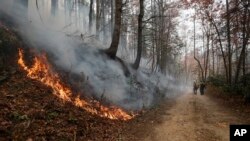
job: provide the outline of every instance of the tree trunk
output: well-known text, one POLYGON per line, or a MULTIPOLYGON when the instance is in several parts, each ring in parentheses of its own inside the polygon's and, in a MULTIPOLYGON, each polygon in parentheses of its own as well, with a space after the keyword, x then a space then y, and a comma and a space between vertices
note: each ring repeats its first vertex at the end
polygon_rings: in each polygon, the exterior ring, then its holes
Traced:
POLYGON ((232 60, 231 45, 231 39, 230 34, 231 36, 230 29, 230 20, 229 5, 228 0, 226 0, 226 4, 227 18, 227 26, 226 24, 227 28, 227 34, 228 50, 228 82, 230 86, 232 82, 232 60))
POLYGON ((106 1, 102 0, 101 4, 101 8, 102 22, 102 27, 103 37, 103 41, 105 41, 106 31, 105 24, 106 26, 105 20, 106 22, 105 17, 105 2, 106 1))
POLYGON ((201 70, 198 72, 201 72, 202 77, 201 75, 202 79, 201 77, 202 81, 204 81, 204 72, 201 64, 199 59, 197 58, 195 54, 196 50, 196 38, 195 33, 196 35, 195 31, 196 29, 195 22, 195 16, 194 19, 194 58, 197 62, 199 66, 199 70, 201 70))
POLYGON ((96 0, 96 38, 99 39, 99 35, 100 25, 100 0, 96 0))
POLYGON ((143 31, 142 22, 144 14, 144 0, 140 0, 140 12, 138 18, 138 40, 137 47, 138 45, 137 50, 137 56, 133 66, 135 68, 133 69, 138 69, 139 67, 140 62, 142 53, 142 29, 143 31))
POLYGON ((114 31, 112 37, 112 41, 110 46, 109 49, 106 50, 106 52, 111 58, 115 59, 118 48, 120 36, 121 21, 122 5, 122 0, 116 0, 115 3, 115 20, 114 31))
MULTIPOLYGON (((152 61, 151 68, 151 72, 154 72, 155 66, 154 68, 155 64, 155 53, 156 43, 155 30, 152 32, 152 61)), ((153 15, 155 15, 155 12, 154 7, 156 6, 153 5, 153 1, 151 0, 151 10, 153 11, 153 15)), ((152 22, 154 25, 155 20, 153 20, 152 22)))
POLYGON ((210 30, 209 28, 206 34, 207 38, 206 36, 207 40, 207 44, 206 49, 207 49, 206 54, 206 60, 205 63, 206 61, 205 66, 205 81, 207 77, 208 66, 209 64, 209 60, 210 48, 209 44, 210 40, 210 30))
POLYGON ((209 18, 211 18, 210 21, 214 27, 216 31, 217 35, 219 39, 219 44, 222 55, 224 67, 226 74, 226 80, 228 83, 228 72, 226 60, 225 53, 224 53, 221 39, 221 36, 217 26, 211 17, 209 18))
POLYGON ((168 34, 165 39, 164 36, 165 37, 164 33, 166 29, 165 28, 165 24, 163 14, 164 16, 164 11, 163 4, 164 6, 163 0, 160 0, 159 4, 158 2, 159 12, 160 17, 159 20, 159 24, 158 22, 159 26, 159 39, 160 47, 159 45, 160 51, 160 71, 164 74, 166 74, 166 48, 167 50, 165 40, 166 40, 167 43, 168 41, 168 34))
POLYGON ((187 84, 188 80, 188 65, 187 62, 188 64, 187 60, 188 62, 187 57, 187 51, 188 51, 187 47, 188 49, 187 45, 187 41, 185 41, 185 46, 184 44, 185 50, 184 54, 185 52, 185 74, 186 78, 185 81, 187 84))
POLYGON ((213 41, 213 37, 212 40, 212 76, 216 75, 215 74, 215 53, 213 41))
POLYGON ((56 14, 56 12, 58 8, 58 0, 51 0, 51 15, 55 16, 56 14))
POLYGON ((237 84, 239 77, 241 66, 242 64, 243 66, 243 74, 245 73, 244 62, 245 64, 246 51, 247 45, 249 38, 250 34, 249 31, 250 33, 249 25, 250 19, 250 15, 248 12, 247 6, 246 6, 244 11, 243 24, 242 33, 243 39, 242 48, 239 59, 236 70, 235 79, 235 84, 237 84), (248 13, 248 17, 247 18, 247 13, 248 13))
POLYGON ((90 4, 89 15, 89 30, 91 33, 92 29, 92 24, 93 10, 93 0, 90 0, 90 4))
POLYGON ((113 15, 114 11, 113 13, 114 9, 114 5, 113 7, 114 3, 113 0, 110 0, 111 10, 111 24, 110 31, 112 34, 113 30, 114 26, 113 28, 114 22, 114 13, 113 15))

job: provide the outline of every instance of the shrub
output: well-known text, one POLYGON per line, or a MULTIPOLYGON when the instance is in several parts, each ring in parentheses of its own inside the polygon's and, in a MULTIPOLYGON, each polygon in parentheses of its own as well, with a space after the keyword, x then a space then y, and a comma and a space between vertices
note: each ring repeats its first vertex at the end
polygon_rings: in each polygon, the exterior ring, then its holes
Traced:
POLYGON ((215 76, 211 76, 207 78, 207 81, 208 83, 217 87, 221 87, 225 85, 226 81, 225 83, 225 79, 222 75, 219 75, 215 76))

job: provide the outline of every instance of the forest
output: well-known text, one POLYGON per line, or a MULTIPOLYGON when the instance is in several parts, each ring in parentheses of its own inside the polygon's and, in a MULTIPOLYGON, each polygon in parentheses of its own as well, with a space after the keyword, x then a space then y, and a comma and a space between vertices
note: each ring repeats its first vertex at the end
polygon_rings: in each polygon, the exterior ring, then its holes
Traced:
POLYGON ((111 141, 139 140, 152 141, 184 140, 219 141, 229 140, 229 124, 250 124, 250 0, 244 0, 2 0, 0 6, 0 140, 52 141, 80 141, 84 140, 111 141))

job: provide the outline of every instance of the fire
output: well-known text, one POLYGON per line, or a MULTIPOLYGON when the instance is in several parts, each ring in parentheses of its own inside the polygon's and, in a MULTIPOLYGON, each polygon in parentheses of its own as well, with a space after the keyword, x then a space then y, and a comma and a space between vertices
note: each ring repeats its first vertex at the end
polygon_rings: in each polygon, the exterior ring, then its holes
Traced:
POLYGON ((134 116, 127 113, 123 110, 117 107, 113 106, 108 107, 100 104, 100 102, 94 100, 89 102, 80 98, 80 96, 74 97, 71 89, 64 84, 61 80, 58 74, 51 69, 52 68, 48 62, 47 58, 45 54, 36 56, 34 59, 34 63, 33 66, 29 67, 25 64, 23 50, 19 49, 19 56, 18 63, 21 67, 22 69, 26 71, 29 78, 37 80, 50 87, 53 89, 55 95, 61 99, 65 101, 72 102, 75 106, 83 108, 86 111, 99 116, 109 118, 109 119, 126 120, 132 119, 134 116))

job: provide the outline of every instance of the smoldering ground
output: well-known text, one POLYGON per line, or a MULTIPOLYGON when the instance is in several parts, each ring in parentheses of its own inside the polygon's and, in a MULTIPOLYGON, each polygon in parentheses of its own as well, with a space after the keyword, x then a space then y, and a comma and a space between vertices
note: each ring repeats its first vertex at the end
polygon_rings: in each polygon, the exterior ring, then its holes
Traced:
MULTIPOLYGON (((19 3, 12 2, 7 0, 3 0, 1 3, 0 8, 2 15, 7 15, 17 26, 17 31, 28 45, 30 47, 38 50, 47 52, 51 56, 50 59, 55 68, 59 68, 71 74, 67 81, 72 84, 79 84, 78 86, 74 86, 84 95, 104 100, 108 103, 117 105, 129 110, 138 110, 152 106, 161 99, 185 89, 177 80, 169 75, 165 76, 159 73, 151 73, 147 68, 141 67, 138 71, 134 71, 127 63, 126 65, 129 69, 132 74, 128 77, 124 75, 124 70, 120 62, 110 59, 104 54, 99 51, 103 47, 95 40, 88 39, 84 40, 81 37, 79 33, 84 32, 88 35, 87 31, 88 25, 85 25, 85 31, 74 28, 62 30, 62 27, 66 27, 65 23, 61 22, 61 14, 55 15, 54 19, 60 19, 57 21, 46 17, 41 12, 34 1, 29 10, 32 12, 27 12, 27 7, 24 7, 19 3), (82 83, 75 83, 80 79, 82 79, 82 83), (67 33, 77 33, 71 36, 67 33)), ((108 36, 106 40, 111 40, 108 36)), ((63 11, 56 11, 59 13, 63 11)))

